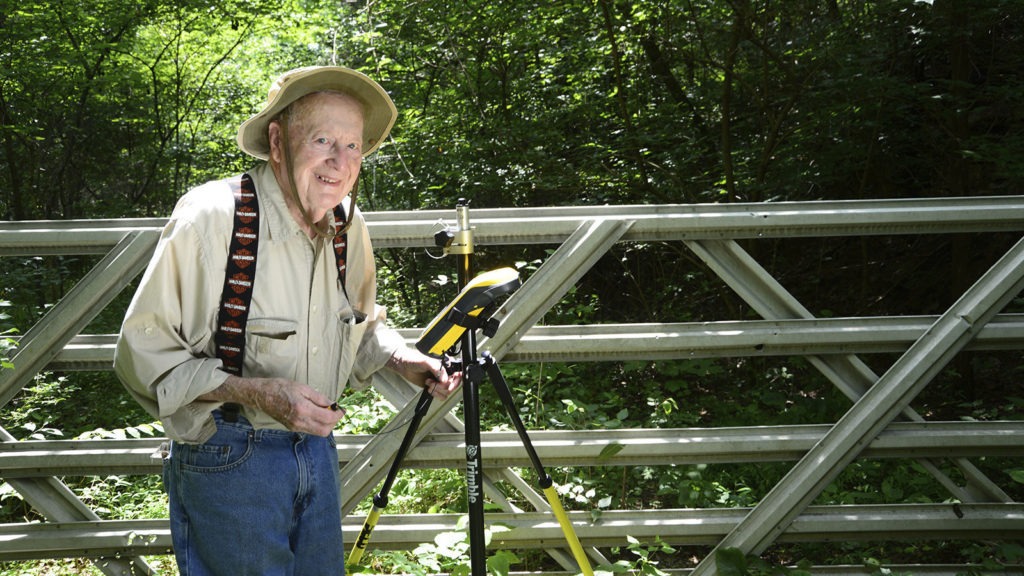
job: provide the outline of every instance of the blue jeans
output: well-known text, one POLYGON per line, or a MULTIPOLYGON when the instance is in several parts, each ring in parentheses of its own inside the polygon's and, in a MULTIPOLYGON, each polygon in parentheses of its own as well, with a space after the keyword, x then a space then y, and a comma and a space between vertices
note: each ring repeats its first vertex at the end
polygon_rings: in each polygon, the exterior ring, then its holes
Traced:
POLYGON ((198 445, 173 443, 170 456, 165 460, 163 478, 169 497, 172 539, 181 576, 342 576, 345 571, 341 529, 338 462, 334 439, 276 430, 254 429, 241 415, 236 422, 226 422, 215 412, 218 431, 207 443, 198 445))

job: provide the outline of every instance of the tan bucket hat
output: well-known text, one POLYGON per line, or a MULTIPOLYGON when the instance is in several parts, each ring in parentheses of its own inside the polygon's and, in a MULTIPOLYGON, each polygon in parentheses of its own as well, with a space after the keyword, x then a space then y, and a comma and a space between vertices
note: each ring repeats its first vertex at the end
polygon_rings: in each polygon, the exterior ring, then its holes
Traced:
POLYGON ((397 118, 397 109, 389 96, 379 84, 364 74, 347 68, 334 66, 316 66, 296 69, 285 73, 276 80, 269 90, 267 104, 260 112, 247 120, 239 128, 237 140, 241 150, 259 159, 267 160, 270 152, 268 129, 270 121, 291 103, 308 94, 327 90, 340 92, 355 96, 364 106, 363 157, 368 156, 377 149, 388 135, 397 118))

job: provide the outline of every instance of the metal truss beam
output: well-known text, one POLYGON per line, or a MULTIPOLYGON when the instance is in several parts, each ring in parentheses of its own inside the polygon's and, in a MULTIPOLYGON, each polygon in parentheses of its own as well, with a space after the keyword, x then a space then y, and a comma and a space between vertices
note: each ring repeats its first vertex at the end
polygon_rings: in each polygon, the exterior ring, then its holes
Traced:
MULTIPOLYGON (((575 325, 571 326, 534 326, 502 356, 504 362, 550 362, 664 360, 690 358, 892 353, 902 353, 933 324, 938 316, 903 316, 899 317, 878 317, 679 323, 575 325)), ((108 370, 112 362, 117 335, 80 335, 72 339, 46 367, 50 370, 108 370)), ((1014 350, 1024 348, 1024 314, 1005 314, 994 317, 964 349, 975 351, 1014 350)), ((399 330, 411 346, 422 329, 399 330)))
MULTIPOLYGON (((824 237, 911 234, 987 233, 1024 230, 1024 196, 981 198, 944 198, 905 200, 474 210, 477 245, 565 243, 495 316, 503 321, 499 334, 479 346, 508 361, 560 361, 811 354, 810 361, 856 403, 835 426, 821 433, 787 476, 758 506, 737 518, 707 543, 756 553, 774 541, 787 539, 819 511, 806 506, 856 456, 871 453, 898 425, 886 426, 900 414, 916 425, 928 425, 908 405, 953 354, 968 347, 996 350, 1020 345, 1022 321, 1014 315, 994 316, 1021 288, 1022 250, 1019 243, 952 308, 939 318, 817 320, 737 246, 735 239, 824 237), (531 328, 616 241, 684 241, 767 319, 763 322, 531 328), (884 376, 876 376, 854 353, 906 352, 884 376), (556 346, 567 350, 560 356, 550 350, 556 346)), ((104 258, 44 319, 20 339, 14 370, 0 372, 0 408, 38 372, 48 366, 88 369, 112 357, 111 336, 74 336, 145 266, 165 219, 0 223, 0 256, 105 254, 104 258)), ((14 527, 0 526, 0 542, 37 547, 87 526, 96 517, 57 479, 30 474, 8 480, 30 503, 61 524, 43 524, 27 531, 44 539, 30 545, 14 527)), ((380 481, 388 465, 378 455, 395 453, 401 434, 391 434, 407 421, 416 391, 398 378, 384 374, 375 383, 392 404, 406 406, 384 432, 360 447, 346 466, 345 512, 380 481)), ((560 534, 544 540, 542 522, 551 521, 546 502, 509 468, 488 471, 487 492, 517 519, 524 521, 525 538, 537 538, 565 568, 572 563, 558 549, 560 534), (498 479, 518 488, 539 512, 523 514, 493 488, 498 479)), ((438 220, 449 217, 447 211, 366 213, 375 247, 431 247, 438 220)), ((989 500, 1008 502, 1009 498, 956 450, 951 455, 969 482, 961 489, 927 459, 921 463, 958 498, 968 503, 989 500)), ((157 549, 165 534, 144 532, 157 524, 139 524, 137 533, 97 533, 104 521, 87 533, 96 545, 77 555, 104 554, 103 538, 110 537, 110 554, 125 555, 136 549, 157 549)), ((430 450, 429 430, 460 435, 462 423, 449 413, 456 400, 435 406, 420 428, 421 452, 430 450)), ((148 573, 144 561, 121 556, 96 562, 105 573, 148 573)), ((1008 526, 999 536, 1021 532, 1018 504, 1004 504, 991 526, 1008 526)), ((905 508, 880 520, 891 538, 893 527, 926 525, 903 515, 905 508)), ((947 535, 963 528, 973 539, 987 533, 984 526, 963 522, 950 524, 947 535)), ((846 516, 838 529, 870 534, 870 516, 860 528, 846 516)), ((962 504, 973 522, 991 509, 981 504, 962 504)), ((715 571, 713 552, 693 571, 698 576, 715 571)), ((519 461, 504 446, 493 447, 505 466, 519 461)), ((937 526, 947 526, 938 507, 924 515, 937 526)), ((607 542, 599 534, 580 531, 589 546, 607 542)), ((14 439, 0 429, 0 455, 14 439)), ((700 511, 701 521, 711 523, 720 511, 700 511)), ((640 447, 623 437, 627 454, 640 447)), ((656 518, 653 527, 673 526, 656 518)), ((623 543, 619 527, 613 543, 623 543)), ((912 455, 931 456, 925 449, 912 455)))
MULTIPOLYGON (((941 198, 902 200, 876 200, 678 205, 473 209, 477 245, 510 244, 561 244, 586 222, 606 219, 634 222, 623 241, 751 239, 871 235, 1017 231, 1024 230, 1024 196, 941 198)), ((126 219, 118 220, 0 222, 0 256, 52 254, 103 254, 127 233, 135 231, 159 231, 166 219, 126 219)), ((452 218, 451 210, 364 212, 375 248, 434 247, 433 236, 439 221, 452 218)))
POLYGON ((955 303, 935 323, 870 389, 866 391, 818 444, 793 467, 790 471, 742 521, 695 567, 694 576, 717 574, 715 552, 725 548, 737 548, 745 553, 758 554, 779 537, 794 519, 890 422, 909 407, 909 403, 976 333, 1024 288, 1024 240, 1020 240, 997 262, 955 303))
POLYGON ((0 371, 0 408, 5 405, 64 348, 66 344, 118 295, 125 286, 145 268, 158 239, 158 235, 150 232, 133 232, 126 235, 52 308, 21 338, 15 355, 11 358, 14 368, 0 371))
MULTIPOLYGON (((94 318, 146 265, 157 240, 157 235, 151 232, 135 231, 124 235, 72 290, 20 339, 17 351, 11 361, 15 365, 12 369, 0 371, 0 407, 4 406, 56 356, 72 338, 94 318)), ((72 491, 56 478, 32 478, 20 480, 12 479, 7 480, 24 498, 27 502, 51 521, 85 521, 99 518, 76 497, 72 491)), ((148 574, 151 570, 142 558, 105 558, 94 563, 105 575, 148 574)), ((10 443, 16 439, 0 428, 0 443, 10 443)))
MULTIPOLYGON (((688 243, 691 249, 722 279, 758 313, 767 319, 774 320, 791 318, 813 320, 813 315, 734 241, 704 241, 688 243)), ((859 357, 851 353, 828 355, 811 355, 806 358, 814 366, 851 400, 856 401, 880 379, 859 357)), ((964 501, 1011 501, 1007 495, 970 462, 965 459, 955 459, 954 464, 963 472, 968 484, 962 488, 930 461, 922 459, 918 462, 946 487, 953 496, 964 501)), ((912 421, 924 421, 911 407, 905 406, 901 416, 912 421)), ((975 336, 994 320, 975 326, 975 336)))
MULTIPOLYGON (((81 522, 95 522, 101 519, 65 485, 55 477, 35 478, 6 478, 0 469, 0 476, 8 483, 36 510, 46 517, 49 523, 63 523, 63 525, 76 525, 81 522)), ((93 562, 107 576, 129 576, 154 574, 151 568, 142 557, 105 557, 101 556, 93 562)), ((17 444, 16 439, 0 427, 0 447, 17 444)), ((26 546, 34 548, 36 543, 31 541, 25 541, 26 546)), ((0 534, 5 529, 6 525, 0 525, 0 534)), ((4 539, 0 535, 0 543, 4 539)), ((34 559, 39 556, 29 556, 34 559)))
MULTIPOLYGON (((779 538, 779 542, 817 542, 863 540, 938 540, 962 538, 1017 540, 1024 538, 1024 504, 924 504, 920 505, 835 506, 811 507, 795 518, 779 538)), ((30 558, 163 554, 169 553, 171 543, 167 520, 125 520, 52 524, 20 524, 0 526, 0 561, 30 558)), ((645 542, 659 538, 669 544, 694 546, 712 544, 735 529, 750 512, 745 508, 726 509, 670 509, 635 511, 604 511, 598 522, 592 522, 590 512, 569 512, 568 516, 582 542, 589 546, 620 546, 626 533, 645 542)), ((383 515, 373 532, 373 542, 386 549, 411 549, 439 533, 457 531, 458 514, 383 515)), ((490 523, 507 527, 509 531, 495 531, 491 537, 494 547, 521 549, 544 548, 563 538, 559 524, 544 512, 489 513, 490 523)), ((344 519, 343 532, 347 542, 354 541, 362 526, 364 517, 351 516, 344 519)))
MULTIPOLYGON (((793 461, 799 460, 825 436, 831 426, 827 424, 809 425, 699 428, 592 430, 538 430, 530 433, 532 443, 546 466, 644 466, 793 461)), ((161 461, 154 457, 163 438, 115 440, 49 440, 0 443, 0 475, 6 479, 57 476, 160 474, 161 461)), ((866 446, 861 456, 876 459, 937 457, 969 457, 1018 456, 1024 443, 1024 421, 999 421, 995 422, 899 422, 891 424, 866 446)), ((455 432, 429 434, 405 458, 407 468, 457 468, 464 463, 464 435, 455 432)), ((487 465, 499 468, 528 468, 531 464, 516 432, 482 432, 482 443, 487 455, 487 465)), ((368 444, 375 435, 338 434, 336 438, 339 462, 343 465, 354 459, 368 444)))

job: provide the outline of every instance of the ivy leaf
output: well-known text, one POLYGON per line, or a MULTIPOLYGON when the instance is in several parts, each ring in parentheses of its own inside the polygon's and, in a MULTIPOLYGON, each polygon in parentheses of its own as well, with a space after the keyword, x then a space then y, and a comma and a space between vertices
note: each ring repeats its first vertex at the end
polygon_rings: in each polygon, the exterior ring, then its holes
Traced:
POLYGON ((599 455, 599 460, 606 460, 611 458, 623 450, 625 446, 621 444, 616 442, 617 443, 612 443, 604 447, 601 451, 599 455))
POLYGON ((490 573, 502 576, 507 576, 510 570, 511 565, 520 561, 520 560, 513 552, 502 550, 497 552, 492 556, 487 559, 487 565, 490 573))

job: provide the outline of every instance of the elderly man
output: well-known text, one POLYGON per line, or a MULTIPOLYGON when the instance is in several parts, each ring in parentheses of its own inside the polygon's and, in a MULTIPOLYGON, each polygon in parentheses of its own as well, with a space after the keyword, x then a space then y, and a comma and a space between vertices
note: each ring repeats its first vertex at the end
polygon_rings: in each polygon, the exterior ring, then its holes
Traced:
POLYGON ((361 161, 384 141, 398 115, 392 100, 376 82, 356 71, 338 67, 314 67, 288 71, 273 84, 265 108, 240 126, 237 142, 246 153, 265 161, 243 176, 208 183, 190 191, 177 204, 125 318, 114 363, 118 375, 141 405, 161 420, 172 443, 163 463, 175 553, 181 575, 336 575, 344 572, 336 449, 331 435, 343 414, 335 402, 347 383, 365 387, 375 371, 388 367, 442 400, 458 387, 458 376, 449 377, 438 361, 409 348, 385 322, 385 312, 376 302, 375 264, 365 222, 354 204, 361 161))

